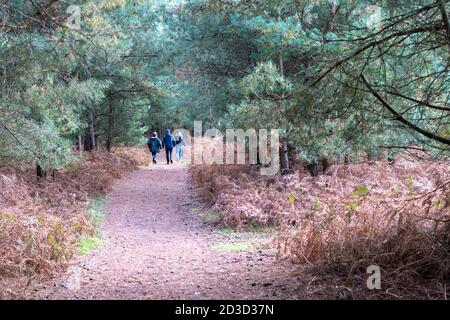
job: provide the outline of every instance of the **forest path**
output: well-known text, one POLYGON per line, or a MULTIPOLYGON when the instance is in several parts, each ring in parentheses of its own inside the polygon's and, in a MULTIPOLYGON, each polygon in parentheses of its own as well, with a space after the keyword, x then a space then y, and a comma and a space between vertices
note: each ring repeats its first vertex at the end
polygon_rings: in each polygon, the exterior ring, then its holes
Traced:
POLYGON ((187 167, 176 164, 160 164, 135 171, 115 184, 112 191, 107 197, 106 216, 100 228, 103 240, 102 246, 77 259, 65 274, 59 277, 37 293, 39 298, 50 299, 282 299, 301 299, 305 291, 300 289, 301 283, 282 263, 275 261, 275 251, 268 248, 237 251, 244 244, 267 240, 267 236, 254 233, 235 233, 225 229, 221 231, 207 223, 198 215, 194 214, 196 203, 194 193, 187 180, 187 167))

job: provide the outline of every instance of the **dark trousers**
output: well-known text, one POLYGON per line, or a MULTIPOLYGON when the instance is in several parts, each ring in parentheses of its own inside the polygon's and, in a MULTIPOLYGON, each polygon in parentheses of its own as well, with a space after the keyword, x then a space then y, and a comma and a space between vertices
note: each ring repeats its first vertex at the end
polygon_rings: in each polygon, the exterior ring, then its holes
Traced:
POLYGON ((172 160, 172 154, 173 148, 166 148, 166 157, 167 163, 170 163, 172 160))
POLYGON ((157 152, 151 152, 152 156, 152 160, 155 161, 156 161, 157 152))

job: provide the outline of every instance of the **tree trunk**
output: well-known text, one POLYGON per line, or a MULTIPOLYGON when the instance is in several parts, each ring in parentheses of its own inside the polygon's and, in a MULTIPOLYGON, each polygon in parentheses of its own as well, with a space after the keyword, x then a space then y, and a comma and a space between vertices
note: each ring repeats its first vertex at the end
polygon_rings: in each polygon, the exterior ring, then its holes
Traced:
POLYGON ((96 149, 95 129, 94 126, 94 115, 92 110, 89 110, 88 117, 88 133, 85 137, 84 142, 84 150, 87 151, 91 151, 96 149))
POLYGON ((78 150, 81 157, 82 153, 82 137, 80 133, 78 136, 78 146, 77 150, 78 150))
MULTIPOLYGON (((289 167, 288 148, 288 143, 287 139, 285 140, 284 140, 282 144, 281 157, 281 173, 289 171, 289 167)), ((279 71, 282 76, 284 73, 284 65, 283 58, 280 53, 279 60, 279 71)))
POLYGON ((319 175, 318 164, 318 162, 314 160, 314 161, 309 163, 306 167, 309 172, 311 176, 316 177, 319 175))
POLYGON ((279 61, 279 70, 281 75, 284 75, 284 64, 282 56, 280 54, 279 61))
POLYGON ((280 152, 281 158, 281 171, 288 171, 289 169, 288 149, 288 146, 287 141, 284 141, 281 148, 281 154, 280 152))
POLYGON ((90 132, 86 132, 85 136, 84 134, 83 150, 86 151, 92 151, 93 149, 92 143, 91 141, 91 137, 89 133, 90 132))
POLYGON ((109 95, 109 106, 108 125, 108 134, 106 144, 106 148, 109 153, 111 152, 112 144, 112 139, 113 119, 113 111, 112 96, 112 92, 110 88, 109 95))
POLYGON ((46 178, 47 174, 48 173, 44 170, 43 169, 38 163, 36 166, 36 172, 37 176, 39 179, 44 178, 46 178))
POLYGON ((323 174, 325 174, 327 170, 331 165, 331 163, 328 158, 322 158, 321 163, 322 161, 322 170, 323 174))
POLYGON ((351 161, 349 157, 347 156, 349 155, 344 155, 344 164, 347 165, 351 164, 351 161))
POLYGON ((94 150, 96 150, 96 140, 95 135, 94 118, 94 113, 91 109, 89 112, 89 128, 91 143, 93 151, 94 150))
POLYGON ((389 165, 393 165, 395 162, 395 157, 393 156, 389 156, 388 155, 387 160, 389 164, 389 165))
POLYGON ((450 23, 448 15, 446 10, 446 6, 445 5, 446 1, 442 0, 439 0, 439 7, 441 14, 443 23, 445 27, 446 31, 447 38, 450 45, 450 23))

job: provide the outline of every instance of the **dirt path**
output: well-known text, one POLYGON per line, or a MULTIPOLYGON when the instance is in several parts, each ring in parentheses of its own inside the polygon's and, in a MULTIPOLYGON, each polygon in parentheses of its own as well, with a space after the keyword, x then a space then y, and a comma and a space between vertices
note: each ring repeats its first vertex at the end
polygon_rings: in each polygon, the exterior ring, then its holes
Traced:
POLYGON ((281 299, 296 299, 304 297, 297 278, 281 264, 275 261, 274 252, 266 249, 256 249, 243 252, 228 252, 227 247, 238 238, 247 237, 249 241, 258 237, 220 232, 194 214, 192 209, 197 205, 186 177, 186 167, 175 165, 158 165, 137 170, 117 183, 107 198, 106 217, 101 227, 103 242, 102 247, 79 258, 65 275, 55 280, 38 293, 39 298, 50 299, 281 299))

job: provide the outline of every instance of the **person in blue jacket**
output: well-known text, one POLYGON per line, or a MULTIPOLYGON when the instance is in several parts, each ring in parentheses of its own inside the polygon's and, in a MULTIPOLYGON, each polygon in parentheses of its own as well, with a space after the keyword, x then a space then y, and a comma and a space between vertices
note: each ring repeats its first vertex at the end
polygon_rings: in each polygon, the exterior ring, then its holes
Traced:
POLYGON ((173 149, 176 144, 176 141, 173 135, 171 134, 170 130, 167 130, 162 142, 164 149, 165 147, 166 152, 166 156, 167 164, 172 163, 173 163, 172 159, 172 155, 173 149))
POLYGON ((156 132, 153 132, 153 133, 149 140, 147 144, 149 148, 152 155, 152 159, 154 164, 158 163, 156 161, 157 152, 158 153, 159 153, 161 148, 162 148, 162 143, 160 139, 158 137, 156 132))

